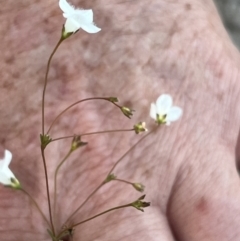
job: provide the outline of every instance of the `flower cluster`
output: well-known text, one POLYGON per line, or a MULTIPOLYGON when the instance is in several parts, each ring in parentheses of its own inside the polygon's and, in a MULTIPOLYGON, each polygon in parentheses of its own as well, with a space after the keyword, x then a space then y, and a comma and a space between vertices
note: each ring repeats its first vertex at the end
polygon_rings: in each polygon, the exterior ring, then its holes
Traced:
MULTIPOLYGON (((144 208, 150 206, 150 202, 144 202, 145 195, 131 203, 111 208, 101 213, 80 222, 65 227, 57 234, 56 232, 54 220, 56 219, 57 191, 57 181, 58 171, 70 155, 81 147, 84 147, 89 143, 81 141, 83 136, 115 132, 121 132, 125 131, 138 133, 147 132, 146 123, 142 121, 139 122, 129 129, 113 130, 105 130, 101 131, 61 137, 53 139, 49 134, 52 127, 57 120, 70 108, 85 101, 94 100, 108 101, 112 105, 120 109, 121 113, 125 116, 130 119, 133 115, 134 110, 128 107, 119 105, 117 97, 93 97, 77 101, 61 112, 54 120, 47 131, 45 133, 44 124, 44 102, 45 94, 48 78, 48 73, 53 55, 63 41, 81 29, 89 33, 96 33, 102 30, 93 23, 93 13, 92 9, 82 10, 84 9, 78 9, 71 5, 65 0, 59 0, 59 5, 63 13, 63 17, 67 19, 62 30, 62 34, 60 39, 49 58, 48 62, 43 91, 42 106, 42 133, 40 134, 41 150, 46 182, 47 197, 49 210, 49 220, 42 211, 35 200, 31 196, 21 185, 9 168, 10 163, 12 159, 12 153, 6 149, 3 159, 0 159, 0 183, 5 186, 20 190, 24 193, 31 199, 42 216, 50 228, 48 232, 52 239, 53 240, 59 241, 64 239, 69 240, 72 235, 75 227, 94 218, 120 208, 133 207, 140 211, 144 211, 144 208), (51 205, 51 196, 49 190, 48 178, 46 160, 44 152, 47 146, 51 144, 52 142, 69 138, 73 138, 68 153, 58 165, 54 174, 54 190, 53 205, 51 205)), ((180 118, 182 114, 182 108, 173 105, 172 97, 168 94, 163 94, 158 97, 157 102, 150 105, 150 117, 154 119, 157 125, 169 125, 180 118)), ((100 184, 86 199, 68 218, 64 224, 66 224, 101 187, 108 184, 110 182, 121 182, 132 186, 137 192, 144 192, 145 186, 139 182, 133 182, 126 180, 117 178, 112 172, 116 166, 136 145, 132 147, 116 162, 100 184)))

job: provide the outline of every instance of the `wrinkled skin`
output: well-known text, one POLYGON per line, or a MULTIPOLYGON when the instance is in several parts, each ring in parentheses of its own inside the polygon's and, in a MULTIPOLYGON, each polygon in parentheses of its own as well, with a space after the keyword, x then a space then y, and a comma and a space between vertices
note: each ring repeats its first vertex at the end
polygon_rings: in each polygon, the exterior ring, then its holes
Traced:
MULTIPOLYGON (((144 183, 146 187, 147 201, 151 201, 151 207, 146 209, 144 214, 132 208, 117 211, 84 224, 75 230, 74 240, 109 240, 113 241, 122 240, 133 241, 137 240, 196 241, 205 240, 240 241, 240 184, 236 164, 239 155, 237 145, 240 117, 238 106, 240 89, 239 74, 240 59, 238 52, 231 42, 223 27, 213 3, 205 0, 179 1, 151 0, 131 1, 79 1, 71 2, 82 8, 93 8, 95 23, 103 29, 100 33, 93 35, 80 31, 63 43, 54 57, 51 67, 46 97, 46 129, 50 125, 56 115, 68 105, 82 98, 96 96, 116 96, 125 104, 137 110, 130 121, 108 102, 94 101, 79 105, 64 115, 57 123, 51 132, 52 137, 109 129, 130 128, 138 121, 146 121, 150 130, 154 128, 154 123, 149 116, 149 106, 161 93, 169 93, 174 97, 174 102, 185 110, 181 120, 168 127, 159 128, 147 136, 118 166, 114 173, 120 178, 144 183)), ((5 1, 1 7, 1 48, 0 142, 1 150, 10 149, 14 156, 11 168, 26 190, 32 194, 48 217, 48 211, 44 175, 39 143, 39 135, 41 131, 41 98, 47 59, 58 40, 64 20, 55 0, 34 1, 5 1)), ((59 230, 68 216, 97 186, 112 166, 141 136, 127 132, 85 137, 89 144, 73 153, 60 171, 58 179, 58 204, 55 229, 59 230)), ((51 240, 46 231, 47 226, 28 197, 22 193, 0 186, 0 239, 6 241, 25 240, 51 240)), ((133 201, 141 195, 125 184, 112 182, 102 188, 70 222, 74 223, 111 207, 133 201)), ((46 149, 46 154, 51 193, 53 189, 53 174, 57 165, 68 151, 71 141, 66 140, 50 144, 46 149)))

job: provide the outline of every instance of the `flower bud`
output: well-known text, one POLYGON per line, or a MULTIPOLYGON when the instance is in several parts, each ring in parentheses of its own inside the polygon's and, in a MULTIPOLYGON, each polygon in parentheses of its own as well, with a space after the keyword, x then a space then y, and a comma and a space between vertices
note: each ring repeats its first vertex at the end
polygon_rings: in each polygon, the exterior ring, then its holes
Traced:
POLYGON ((81 138, 78 134, 78 136, 74 136, 73 140, 72 141, 71 147, 71 151, 75 151, 77 149, 82 146, 84 146, 88 144, 87 142, 83 142, 82 143, 81 138))
POLYGON ((120 108, 123 114, 127 117, 131 119, 132 114, 133 116, 133 111, 135 110, 130 109, 127 107, 122 106, 121 108, 120 108))
POLYGON ((133 183, 132 185, 137 191, 142 192, 144 191, 145 187, 143 184, 139 183, 133 183))
POLYGON ((144 122, 139 122, 138 124, 134 125, 134 129, 136 134, 140 134, 139 133, 148 131, 146 127, 146 123, 144 122))
POLYGON ((143 212, 144 212, 144 209, 143 208, 150 206, 150 202, 146 202, 142 201, 145 197, 145 195, 142 196, 137 200, 131 204, 133 207, 143 212))

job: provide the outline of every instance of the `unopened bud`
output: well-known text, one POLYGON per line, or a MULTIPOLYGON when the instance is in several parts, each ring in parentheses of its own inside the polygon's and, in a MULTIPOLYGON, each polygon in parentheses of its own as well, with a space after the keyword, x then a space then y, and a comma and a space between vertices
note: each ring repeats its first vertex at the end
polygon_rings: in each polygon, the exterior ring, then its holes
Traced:
POLYGON ((133 114, 134 110, 130 109, 127 107, 123 107, 125 106, 121 107, 121 110, 124 115, 129 118, 131 118, 131 117, 133 114))
POLYGON ((140 134, 139 133, 148 131, 146 127, 146 123, 144 122, 139 122, 138 124, 134 125, 134 129, 136 134, 140 134))
POLYGON ((83 142, 81 141, 81 137, 79 136, 74 136, 73 140, 72 141, 71 147, 71 151, 75 151, 77 149, 82 146, 84 146, 88 144, 87 142, 83 142))
POLYGON ((145 187, 143 184, 139 183, 133 183, 132 185, 137 191, 142 192, 144 191, 145 187))
POLYGON ((131 204, 133 207, 143 212, 144 212, 144 209, 142 208, 148 207, 150 206, 150 202, 146 202, 142 201, 145 197, 145 195, 142 196, 137 200, 131 204))

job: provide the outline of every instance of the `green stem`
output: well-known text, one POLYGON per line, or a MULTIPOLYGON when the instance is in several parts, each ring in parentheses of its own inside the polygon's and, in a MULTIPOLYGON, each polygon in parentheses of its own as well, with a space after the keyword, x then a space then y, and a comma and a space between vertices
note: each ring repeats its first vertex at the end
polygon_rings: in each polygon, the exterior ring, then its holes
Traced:
POLYGON ((79 207, 69 216, 65 223, 66 223, 80 210, 88 201, 101 187, 106 183, 104 182, 103 182, 91 193, 79 207))
POLYGON ((54 120, 50 126, 47 132, 48 135, 50 131, 57 120, 67 111, 71 108, 80 103, 91 100, 103 100, 108 101, 112 103, 114 103, 110 101, 109 98, 99 97, 91 97, 93 98, 88 98, 75 102, 68 107, 63 110, 54 120))
POLYGON ((42 216, 44 220, 45 220, 49 227, 51 227, 51 225, 42 211, 37 203, 34 199, 26 190, 21 187, 19 190, 21 191, 29 197, 35 206, 38 210, 42 216))
MULTIPOLYGON (((134 131, 134 129, 121 129, 117 130, 109 130, 94 132, 86 133, 78 135, 81 137, 84 136, 99 134, 110 133, 117 132, 121 132, 134 131)), ((51 140, 51 142, 60 140, 64 139, 73 138, 75 138, 73 137, 77 135, 71 135, 69 136, 62 137, 56 138, 51 140)))
POLYGON ((120 158, 113 166, 108 173, 107 177, 108 176, 109 176, 120 162, 132 151, 135 147, 149 135, 153 132, 153 131, 154 130, 150 131, 137 142, 120 158))
MULTIPOLYGON (((97 188, 92 192, 80 206, 72 213, 66 221, 65 224, 81 209, 94 194, 105 184, 106 184, 106 177, 97 188)), ((152 131, 149 131, 151 132, 147 132, 149 133, 147 134, 131 147, 120 159, 116 162, 108 173, 107 176, 108 177, 119 163, 122 159, 123 160, 126 155, 129 154, 130 151, 134 149, 137 145, 138 144, 149 135, 152 131)))
POLYGON ((45 177, 46 183, 47 195, 48 203, 49 213, 51 226, 53 234, 55 235, 55 232, 53 222, 52 216, 51 205, 50 195, 49 188, 48 179, 48 175, 47 170, 45 157, 44 152, 44 148, 41 147, 41 151, 44 167, 45 177))
POLYGON ((45 75, 44 86, 42 96, 42 133, 44 136, 44 113, 45 97, 46 89, 47 85, 48 75, 50 67, 51 61, 55 53, 60 45, 64 39, 61 37, 54 49, 50 56, 48 60, 46 73, 45 75))
POLYGON ((55 171, 54 178, 54 209, 53 207, 54 211, 53 209, 54 217, 54 222, 56 217, 56 213, 57 197, 57 178, 58 172, 60 168, 70 155, 71 155, 72 151, 71 148, 70 150, 67 154, 59 164, 56 169, 55 171))
MULTIPOLYGON (((112 208, 102 212, 89 218, 77 223, 72 225, 71 228, 73 228, 84 223, 89 221, 100 216, 112 211, 125 208, 128 207, 132 207, 132 203, 124 205, 123 205, 112 208)), ((57 238, 60 238, 62 234, 64 234, 67 230, 68 229, 64 230, 59 234, 57 238)))
POLYGON ((116 178, 117 179, 113 179, 113 181, 117 181, 122 182, 128 184, 133 185, 133 183, 125 180, 116 178))

